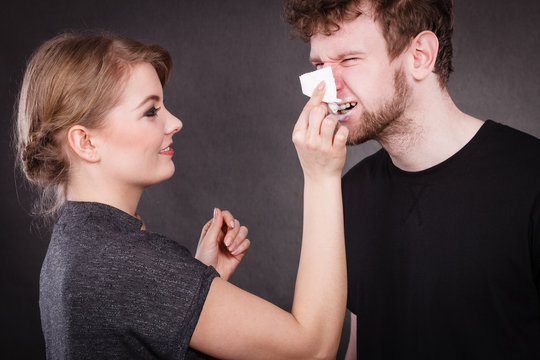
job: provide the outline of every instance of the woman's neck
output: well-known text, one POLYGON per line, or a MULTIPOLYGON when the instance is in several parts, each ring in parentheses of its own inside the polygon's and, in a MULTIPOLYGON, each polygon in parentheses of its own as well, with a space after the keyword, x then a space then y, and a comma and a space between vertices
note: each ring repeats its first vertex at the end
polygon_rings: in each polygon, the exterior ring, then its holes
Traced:
POLYGON ((137 208, 143 189, 124 184, 120 184, 100 178, 85 175, 78 177, 76 173, 72 173, 67 188, 66 196, 68 201, 77 201, 96 202, 109 205, 119 209, 133 216, 136 216, 137 208))

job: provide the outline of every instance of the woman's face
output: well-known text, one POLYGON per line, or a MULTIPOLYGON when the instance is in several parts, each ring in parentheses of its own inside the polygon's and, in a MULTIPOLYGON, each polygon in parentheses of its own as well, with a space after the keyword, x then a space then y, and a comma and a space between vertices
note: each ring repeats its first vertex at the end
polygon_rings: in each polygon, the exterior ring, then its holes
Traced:
POLYGON ((141 190, 151 185, 158 183, 171 177, 175 169, 172 159, 173 151, 172 146, 172 136, 182 128, 182 122, 177 118, 167 111, 163 103, 163 89, 155 69, 148 63, 138 63, 132 66, 123 93, 118 104, 109 112, 104 120, 104 126, 100 128, 97 140, 101 158, 100 164, 109 184, 118 187, 119 192, 127 186, 141 190))

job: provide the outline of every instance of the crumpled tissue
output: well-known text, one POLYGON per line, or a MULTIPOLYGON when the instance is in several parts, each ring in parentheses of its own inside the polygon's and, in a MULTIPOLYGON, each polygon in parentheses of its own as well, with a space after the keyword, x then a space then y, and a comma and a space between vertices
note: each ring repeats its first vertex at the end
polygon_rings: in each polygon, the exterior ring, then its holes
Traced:
POLYGON ((322 81, 325 81, 326 87, 324 96, 322 101, 327 103, 331 111, 336 115, 338 107, 337 103, 341 102, 341 100, 337 98, 337 92, 335 82, 332 71, 332 67, 326 67, 321 69, 303 74, 299 77, 303 94, 311 97, 313 92, 318 84, 322 81))

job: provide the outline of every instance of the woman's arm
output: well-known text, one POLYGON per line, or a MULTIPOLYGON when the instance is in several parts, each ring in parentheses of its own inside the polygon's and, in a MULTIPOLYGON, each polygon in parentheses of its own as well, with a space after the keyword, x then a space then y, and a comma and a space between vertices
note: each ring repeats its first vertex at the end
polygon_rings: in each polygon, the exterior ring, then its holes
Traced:
MULTIPOLYGON (((337 120, 332 116, 326 117, 327 109, 321 102, 324 92, 324 86, 320 86, 302 111, 293 133, 293 138, 304 173, 304 221, 302 247, 292 310, 290 313, 219 278, 214 279, 190 344, 194 348, 219 358, 232 359, 335 359, 345 314, 346 300, 346 272, 341 194, 341 172, 345 161, 347 128, 341 127, 336 130, 337 120)), ((222 225, 223 217, 217 216, 207 232, 212 232, 222 225)))

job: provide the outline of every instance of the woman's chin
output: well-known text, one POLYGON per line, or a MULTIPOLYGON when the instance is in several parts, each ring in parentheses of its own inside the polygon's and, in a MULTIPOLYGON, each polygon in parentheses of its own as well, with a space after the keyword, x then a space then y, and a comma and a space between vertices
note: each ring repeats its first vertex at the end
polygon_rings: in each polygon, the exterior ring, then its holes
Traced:
POLYGON ((169 179, 174 176, 175 171, 175 167, 173 163, 170 169, 167 173, 164 174, 164 178, 160 181, 164 181, 169 179))

